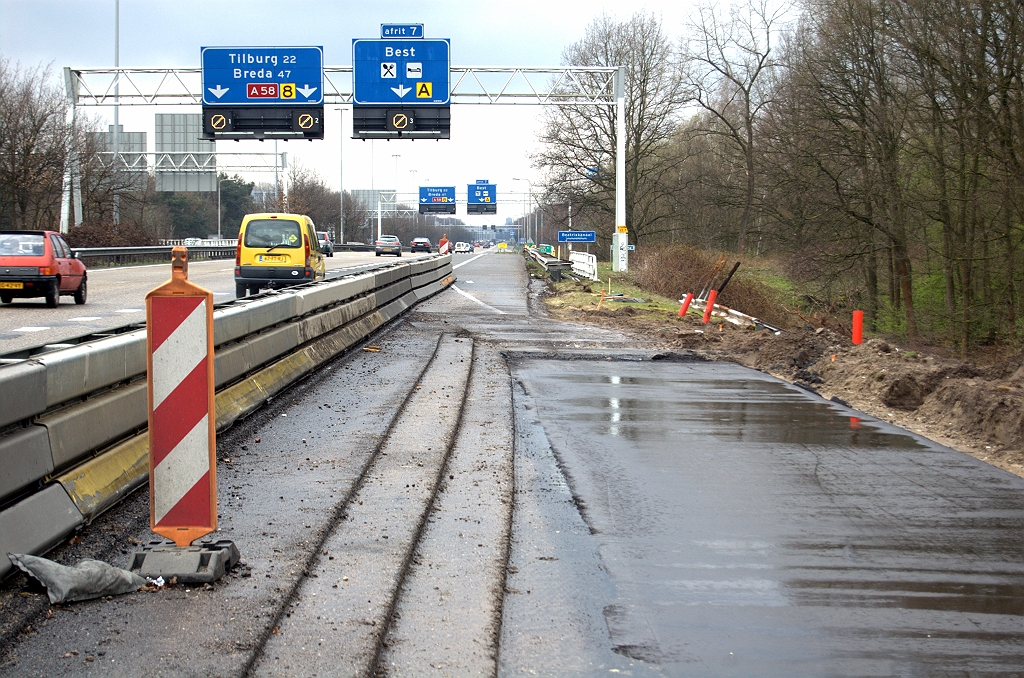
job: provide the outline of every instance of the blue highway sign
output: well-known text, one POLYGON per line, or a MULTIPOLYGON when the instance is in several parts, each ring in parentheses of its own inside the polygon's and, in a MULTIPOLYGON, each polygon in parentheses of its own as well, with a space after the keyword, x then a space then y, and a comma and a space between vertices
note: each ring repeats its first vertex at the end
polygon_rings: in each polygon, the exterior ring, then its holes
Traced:
POLYGON ((323 104, 323 47, 201 47, 203 105, 287 106, 323 104))
POLYGON ((423 39, 423 24, 381 24, 381 39, 401 38, 404 39, 423 39))
POLYGON ((492 204, 496 203, 496 184, 478 183, 474 184, 469 184, 467 187, 468 204, 492 204))
POLYGON ((420 204, 432 204, 455 203, 455 186, 435 187, 421 186, 419 189, 419 200, 420 204))
POLYGON ((443 106, 450 104, 450 40, 353 39, 353 102, 358 105, 379 106, 414 106, 418 105, 443 106))
POLYGON ((596 242, 596 231, 558 231, 558 242, 570 242, 591 243, 596 242))

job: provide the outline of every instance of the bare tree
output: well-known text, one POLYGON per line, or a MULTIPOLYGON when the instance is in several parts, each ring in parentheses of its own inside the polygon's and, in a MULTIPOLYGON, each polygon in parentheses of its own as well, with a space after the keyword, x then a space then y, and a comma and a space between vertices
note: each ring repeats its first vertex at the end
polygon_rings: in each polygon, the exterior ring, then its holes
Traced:
POLYGON ((39 67, 25 70, 0 56, 0 224, 8 224, 16 228, 55 228, 60 216, 61 189, 69 139, 73 130, 66 119, 66 101, 61 89, 52 83, 50 69, 39 67))
MULTIPOLYGON (((604 14, 591 23, 582 39, 563 50, 563 63, 576 66, 624 66, 626 70, 625 96, 626 162, 626 222, 638 238, 652 235, 668 217, 664 177, 673 170, 677 158, 665 152, 666 144, 672 135, 684 96, 667 55, 671 53, 671 42, 664 32, 659 19, 650 14, 637 14, 627 21, 619 22, 604 14)), ((534 157, 534 165, 546 171, 548 189, 557 201, 571 202, 582 212, 597 210, 607 216, 614 214, 616 128, 614 111, 604 106, 552 106, 545 110, 545 127, 540 139, 546 147, 534 157)))
POLYGON ((717 5, 701 5, 689 29, 692 34, 683 44, 681 51, 681 74, 688 96, 710 114, 702 133, 722 136, 735 146, 742 163, 743 184, 742 211, 738 232, 739 251, 744 251, 756 195, 755 181, 756 135, 758 119, 770 101, 770 81, 777 64, 773 50, 785 8, 771 9, 767 0, 747 0, 746 5, 730 7, 724 15, 717 5))
POLYGON ((330 230, 336 233, 336 228, 339 222, 339 193, 328 187, 319 173, 296 162, 290 169, 289 174, 288 210, 309 216, 317 226, 318 230, 330 230))

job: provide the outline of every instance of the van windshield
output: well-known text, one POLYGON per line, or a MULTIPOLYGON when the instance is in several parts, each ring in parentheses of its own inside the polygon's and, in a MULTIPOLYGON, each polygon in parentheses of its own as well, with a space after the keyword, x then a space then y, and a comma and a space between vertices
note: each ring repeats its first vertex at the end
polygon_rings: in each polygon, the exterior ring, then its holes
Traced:
POLYGON ((244 246, 249 247, 267 247, 298 248, 303 246, 303 239, 299 224, 295 221, 284 219, 262 219, 250 221, 245 231, 244 246))

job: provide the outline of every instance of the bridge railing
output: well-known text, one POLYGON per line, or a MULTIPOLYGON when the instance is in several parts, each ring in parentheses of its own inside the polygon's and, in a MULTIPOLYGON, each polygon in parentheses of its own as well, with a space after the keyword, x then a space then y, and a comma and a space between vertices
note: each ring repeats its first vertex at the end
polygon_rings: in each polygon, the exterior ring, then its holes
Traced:
POLYGON ((599 280, 597 273, 597 256, 585 252, 573 251, 569 253, 573 273, 592 280, 599 280))

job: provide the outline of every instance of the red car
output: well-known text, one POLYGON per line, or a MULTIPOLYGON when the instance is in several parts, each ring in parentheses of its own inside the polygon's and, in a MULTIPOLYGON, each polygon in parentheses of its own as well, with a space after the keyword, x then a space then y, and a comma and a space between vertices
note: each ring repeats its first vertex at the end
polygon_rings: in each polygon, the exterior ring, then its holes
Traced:
POLYGON ((87 292, 87 276, 86 267, 71 250, 60 233, 49 231, 0 231, 0 303, 9 304, 15 298, 45 297, 47 307, 57 307, 61 295, 73 295, 76 304, 85 304, 87 292))

